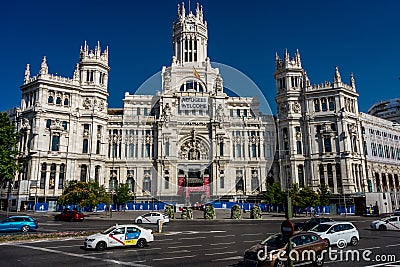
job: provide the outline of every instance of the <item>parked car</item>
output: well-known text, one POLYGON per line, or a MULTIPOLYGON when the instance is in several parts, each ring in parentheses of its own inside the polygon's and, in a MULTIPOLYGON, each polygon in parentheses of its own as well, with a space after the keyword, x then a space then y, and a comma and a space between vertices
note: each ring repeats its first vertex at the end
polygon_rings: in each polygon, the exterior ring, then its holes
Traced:
POLYGON ((394 216, 400 216, 400 209, 396 209, 394 212, 394 216))
MULTIPOLYGON (((246 266, 267 266, 282 267, 286 266, 286 260, 282 261, 282 257, 287 257, 287 255, 282 253, 286 251, 288 243, 288 238, 281 234, 276 234, 270 236, 260 243, 253 246, 249 249, 245 251, 244 258, 244 262, 246 266)), ((299 253, 292 253, 292 255, 299 255, 299 258, 295 262, 296 264, 303 263, 311 263, 315 266, 323 266, 324 262, 323 252, 326 247, 325 241, 317 234, 309 232, 296 232, 292 238, 292 242, 293 250, 295 250, 299 253), (314 251, 314 253, 301 253, 306 250, 309 251, 314 251), (306 258, 301 258, 302 254, 306 258), (307 257, 309 255, 312 257, 307 257)))
POLYGON ((154 241, 154 237, 151 230, 143 228, 139 226, 133 224, 121 225, 116 224, 103 232, 88 236, 84 241, 84 248, 88 249, 92 249, 103 250, 107 248, 114 247, 132 246, 135 245, 140 248, 144 247, 149 243, 154 241))
POLYGON ((83 221, 84 219, 84 214, 81 212, 74 210, 64 210, 59 214, 55 215, 55 220, 60 221, 83 221))
POLYGON ((27 232, 31 230, 35 230, 38 229, 38 221, 33 218, 29 216, 10 216, 0 221, 0 231, 18 231, 27 232))
POLYGON ((400 216, 391 216, 389 217, 388 217, 371 222, 370 227, 374 230, 400 230, 400 216))
POLYGON ((311 229, 317 225, 321 223, 328 222, 333 222, 334 220, 329 218, 321 217, 314 217, 304 222, 295 223, 295 230, 298 231, 307 231, 311 229))
POLYGON ((157 224, 160 219, 163 223, 167 223, 169 222, 169 218, 168 215, 165 215, 159 212, 152 212, 139 216, 135 219, 135 223, 140 224, 144 223, 157 224))
POLYGON ((338 240, 345 240, 347 245, 348 244, 355 246, 359 243, 359 232, 353 224, 349 222, 326 222, 318 225, 311 229, 310 232, 314 232, 327 242, 327 246, 334 245, 338 245, 338 240))

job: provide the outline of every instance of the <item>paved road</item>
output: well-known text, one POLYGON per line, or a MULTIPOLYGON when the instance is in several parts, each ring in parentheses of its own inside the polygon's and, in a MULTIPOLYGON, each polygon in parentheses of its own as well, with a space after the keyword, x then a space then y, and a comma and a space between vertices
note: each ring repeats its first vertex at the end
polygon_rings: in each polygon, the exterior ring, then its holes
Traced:
MULTIPOLYGON (((258 221, 243 220, 239 221, 221 220, 208 222, 203 220, 191 221, 174 221, 164 227, 165 233, 156 235, 155 242, 143 249, 133 247, 121 249, 110 249, 102 252, 82 250, 83 238, 12 243, 0 245, 1 256, 0 261, 0 266, 91 266, 221 266, 242 266, 241 262, 244 250, 272 233, 278 232, 280 227, 281 219, 272 217, 268 220, 258 221)), ((378 232, 369 230, 369 223, 372 219, 359 217, 337 218, 337 219, 354 221, 360 232, 361 238, 360 244, 356 247, 348 247, 342 254, 342 262, 338 253, 336 259, 327 259, 325 266, 400 266, 400 232, 378 232), (345 252, 354 249, 361 253, 369 249, 373 253, 368 255, 372 260, 377 255, 385 256, 396 255, 390 262, 367 261, 363 260, 358 262, 346 261, 345 252)), ((40 219, 42 231, 56 231, 60 229, 103 229, 116 222, 121 223, 130 221, 117 216, 112 219, 98 217, 94 216, 82 223, 54 222, 51 217, 42 216, 40 219)))

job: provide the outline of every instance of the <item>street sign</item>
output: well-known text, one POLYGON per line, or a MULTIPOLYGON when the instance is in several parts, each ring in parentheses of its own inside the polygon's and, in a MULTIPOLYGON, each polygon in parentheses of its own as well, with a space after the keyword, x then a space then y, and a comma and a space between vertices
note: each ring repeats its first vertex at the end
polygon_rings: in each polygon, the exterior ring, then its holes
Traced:
POLYGON ((294 232, 294 225, 291 220, 286 220, 282 222, 281 227, 281 233, 286 236, 290 237, 293 236, 294 232))

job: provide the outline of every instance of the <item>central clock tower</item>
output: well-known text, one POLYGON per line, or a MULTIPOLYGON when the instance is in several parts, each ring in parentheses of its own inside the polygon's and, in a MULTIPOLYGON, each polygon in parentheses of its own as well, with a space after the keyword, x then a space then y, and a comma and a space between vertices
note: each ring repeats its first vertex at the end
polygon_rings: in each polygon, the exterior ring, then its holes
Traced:
POLYGON ((172 39, 174 52, 173 63, 180 65, 185 65, 188 63, 199 62, 205 62, 207 57, 207 22, 203 18, 203 8, 198 3, 194 15, 191 10, 187 16, 184 4, 183 2, 182 5, 178 5, 178 20, 173 25, 173 34, 172 39))

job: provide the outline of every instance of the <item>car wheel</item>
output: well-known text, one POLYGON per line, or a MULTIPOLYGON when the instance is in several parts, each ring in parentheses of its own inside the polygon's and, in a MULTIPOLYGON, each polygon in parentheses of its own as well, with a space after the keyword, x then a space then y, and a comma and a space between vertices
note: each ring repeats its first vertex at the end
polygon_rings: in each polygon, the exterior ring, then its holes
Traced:
POLYGON ((356 246, 358 244, 358 240, 357 237, 352 237, 350 241, 350 243, 352 246, 356 246))
POLYGON ((141 218, 140 220, 139 218, 137 221, 137 224, 141 224, 142 222, 141 218))
POLYGON ((379 230, 383 230, 382 231, 387 229, 385 225, 380 225, 379 228, 379 230))
POLYGON ((97 243, 96 246, 96 250, 101 251, 107 248, 107 246, 106 242, 102 241, 101 241, 97 243))
POLYGON ((331 247, 330 246, 330 242, 329 239, 325 239, 326 247, 327 248, 331 247))
POLYGON ((275 264, 275 267, 286 267, 286 261, 277 260, 275 264))
POLYGON ((25 226, 22 226, 21 231, 24 232, 28 232, 30 229, 31 228, 27 225, 23 225, 25 226))
POLYGON ((139 239, 137 242, 137 246, 140 248, 144 248, 146 245, 146 240, 144 239, 139 239))

